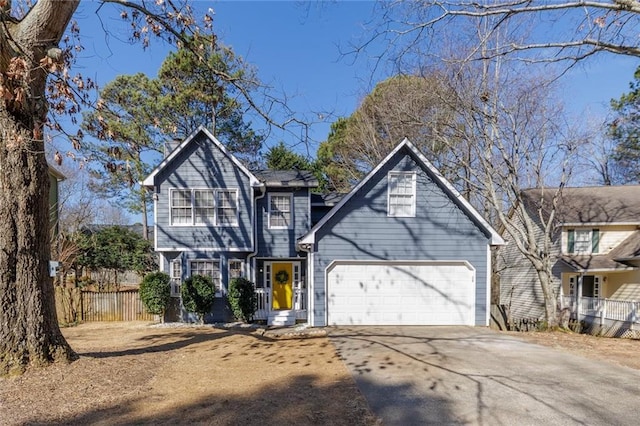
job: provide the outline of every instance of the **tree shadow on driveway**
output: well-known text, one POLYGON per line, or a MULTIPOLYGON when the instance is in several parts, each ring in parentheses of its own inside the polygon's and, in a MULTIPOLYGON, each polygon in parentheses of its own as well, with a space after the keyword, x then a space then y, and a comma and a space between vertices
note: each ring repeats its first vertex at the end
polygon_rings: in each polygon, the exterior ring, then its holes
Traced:
POLYGON ((633 405, 638 403, 637 392, 638 372, 613 366, 594 366, 592 361, 549 348, 530 344, 485 328, 463 327, 348 327, 331 329, 329 336, 339 355, 351 371, 358 386, 368 400, 373 412, 389 424, 634 424, 633 405), (589 389, 601 389, 622 397, 593 399, 589 389))

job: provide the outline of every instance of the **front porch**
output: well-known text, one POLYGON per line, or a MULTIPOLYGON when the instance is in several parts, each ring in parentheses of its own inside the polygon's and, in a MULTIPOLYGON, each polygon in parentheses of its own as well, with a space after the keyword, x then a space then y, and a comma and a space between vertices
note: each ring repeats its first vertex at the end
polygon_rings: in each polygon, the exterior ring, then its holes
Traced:
POLYGON ((582 297, 564 296, 560 298, 560 305, 561 309, 567 309, 570 314, 570 318, 586 325, 586 328, 593 334, 604 335, 612 337, 639 337, 640 333, 640 301, 631 301, 592 297, 582 297))
POLYGON ((254 317, 255 320, 267 321, 267 325, 292 325, 299 321, 307 321, 307 297, 306 288, 293 288, 292 309, 281 309, 277 310, 273 309, 271 288, 256 288, 257 304, 257 308, 254 317), (286 324, 280 323, 286 320, 286 324))
POLYGON ((271 258, 269 259, 260 259, 258 263, 255 292, 257 297, 257 305, 254 320, 267 321, 267 325, 293 325, 299 321, 307 321, 307 289, 305 277, 305 260, 299 258, 293 259, 271 258))

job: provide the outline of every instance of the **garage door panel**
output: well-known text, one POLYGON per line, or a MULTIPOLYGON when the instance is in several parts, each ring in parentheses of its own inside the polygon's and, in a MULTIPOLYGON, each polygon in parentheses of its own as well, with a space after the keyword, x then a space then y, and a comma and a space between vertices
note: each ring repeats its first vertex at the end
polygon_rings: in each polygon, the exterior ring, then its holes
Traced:
POLYGON ((327 273, 328 307, 328 323, 334 325, 473 325, 475 310, 475 272, 465 263, 441 263, 435 262, 413 263, 381 263, 342 262, 334 265, 327 273))

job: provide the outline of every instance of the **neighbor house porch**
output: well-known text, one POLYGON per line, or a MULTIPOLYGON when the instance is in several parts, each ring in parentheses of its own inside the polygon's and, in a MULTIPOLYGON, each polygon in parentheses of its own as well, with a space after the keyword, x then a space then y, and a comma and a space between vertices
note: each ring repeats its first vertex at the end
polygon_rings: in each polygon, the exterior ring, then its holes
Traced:
POLYGON ((565 273, 562 277, 562 294, 560 298, 560 309, 568 309, 571 318, 585 324, 592 329, 598 329, 596 334, 619 335, 624 335, 629 332, 634 335, 636 331, 640 331, 640 271, 634 267, 623 270, 589 270, 576 273, 565 273))

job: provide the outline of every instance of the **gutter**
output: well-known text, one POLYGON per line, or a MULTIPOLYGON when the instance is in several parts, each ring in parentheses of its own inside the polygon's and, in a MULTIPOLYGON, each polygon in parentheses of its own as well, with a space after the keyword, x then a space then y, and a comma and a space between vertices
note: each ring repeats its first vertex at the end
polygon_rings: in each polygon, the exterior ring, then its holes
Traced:
POLYGON ((255 286, 256 276, 255 272, 254 259, 258 252, 257 234, 258 232, 258 219, 257 221, 258 213, 258 200, 264 198, 266 194, 266 185, 261 185, 253 188, 259 188, 263 191, 260 195, 254 198, 254 207, 253 230, 253 240, 254 250, 247 257, 247 262, 250 268, 250 273, 249 275, 255 286))

